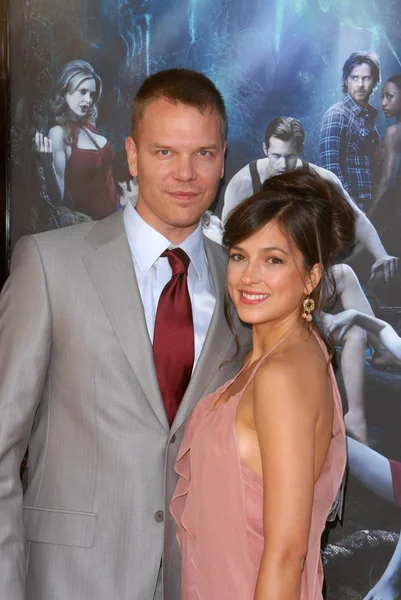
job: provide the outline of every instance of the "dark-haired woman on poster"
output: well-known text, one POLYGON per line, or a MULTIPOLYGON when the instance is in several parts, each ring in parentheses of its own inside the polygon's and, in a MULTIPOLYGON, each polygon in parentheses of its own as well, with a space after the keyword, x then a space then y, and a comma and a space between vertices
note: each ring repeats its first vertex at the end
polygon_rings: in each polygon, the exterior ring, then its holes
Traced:
POLYGON ((374 196, 370 215, 382 230, 382 234, 386 240, 386 247, 388 246, 391 252, 400 252, 399 231, 401 212, 401 93, 401 74, 390 77, 386 82, 382 91, 382 106, 384 114, 388 118, 396 117, 396 122, 386 129, 384 140, 384 161, 378 186, 374 196))
POLYGON ((198 403, 188 421, 176 463, 176 470, 180 477, 170 508, 178 527, 178 539, 183 557, 182 600, 322 600, 323 574, 320 553, 320 541, 329 513, 333 517, 346 462, 345 433, 341 401, 330 360, 333 350, 321 329, 321 311, 326 288, 334 285, 331 268, 335 255, 353 242, 354 220, 352 210, 334 186, 311 171, 297 169, 266 180, 262 191, 238 205, 226 222, 223 242, 229 251, 227 316, 230 324, 230 307, 234 307, 241 320, 252 325, 253 347, 237 376, 198 403))
POLYGON ((90 64, 82 60, 74 60, 65 65, 57 82, 54 96, 50 104, 54 122, 47 137, 38 131, 35 137, 35 145, 43 166, 48 191, 51 201, 56 207, 63 205, 72 210, 94 219, 99 219, 110 215, 117 209, 119 202, 119 194, 112 173, 112 165, 114 157, 114 151, 110 142, 96 130, 97 106, 101 96, 102 88, 101 80, 90 64))

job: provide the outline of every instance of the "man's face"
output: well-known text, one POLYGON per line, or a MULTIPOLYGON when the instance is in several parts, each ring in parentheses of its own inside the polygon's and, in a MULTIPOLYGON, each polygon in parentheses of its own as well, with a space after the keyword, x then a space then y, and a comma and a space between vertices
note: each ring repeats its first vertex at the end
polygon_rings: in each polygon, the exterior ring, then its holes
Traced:
POLYGON ((368 103, 374 87, 374 81, 371 73, 371 69, 370 65, 366 63, 362 63, 362 64, 355 66, 350 73, 346 80, 348 94, 352 97, 355 102, 364 107, 366 107, 368 103))
POLYGON ((266 156, 269 158, 269 166, 275 175, 292 170, 296 168, 299 156, 298 154, 296 142, 294 139, 287 141, 282 140, 272 135, 269 140, 269 146, 264 148, 266 156))
POLYGON ((131 175, 138 177, 138 200, 135 209, 146 222, 175 244, 181 243, 198 225, 200 218, 214 200, 219 182, 224 173, 224 155, 226 144, 223 137, 221 119, 217 113, 206 110, 203 114, 196 108, 179 103, 173 104, 162 97, 151 102, 146 108, 139 126, 136 142, 132 137, 127 139, 126 145, 128 161, 131 175))

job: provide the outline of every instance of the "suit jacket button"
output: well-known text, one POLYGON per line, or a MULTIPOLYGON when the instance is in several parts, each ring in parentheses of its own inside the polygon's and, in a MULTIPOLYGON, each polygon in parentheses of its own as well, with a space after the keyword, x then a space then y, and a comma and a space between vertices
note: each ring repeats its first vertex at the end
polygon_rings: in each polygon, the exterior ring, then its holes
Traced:
POLYGON ((164 521, 164 511, 160 510, 155 513, 155 520, 160 523, 164 521))
POLYGON ((176 440, 176 434, 173 434, 170 440, 170 443, 173 444, 176 440))

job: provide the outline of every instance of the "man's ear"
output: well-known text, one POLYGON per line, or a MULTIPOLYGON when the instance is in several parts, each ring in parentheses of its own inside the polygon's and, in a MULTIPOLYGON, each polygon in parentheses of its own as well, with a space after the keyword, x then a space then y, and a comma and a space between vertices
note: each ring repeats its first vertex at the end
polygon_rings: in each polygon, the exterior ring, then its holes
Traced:
POLYGON ((222 166, 220 175, 220 179, 224 178, 225 168, 226 153, 227 147, 227 142, 225 139, 223 146, 223 155, 224 157, 222 166))
POLYGON ((323 275, 323 265, 320 263, 316 263, 311 269, 308 274, 305 285, 304 291, 305 295, 310 295, 317 286, 321 280, 323 275))
POLYGON ((137 162, 137 147, 135 141, 130 135, 126 140, 125 146, 127 154, 127 160, 130 173, 132 177, 137 177, 138 173, 137 162))

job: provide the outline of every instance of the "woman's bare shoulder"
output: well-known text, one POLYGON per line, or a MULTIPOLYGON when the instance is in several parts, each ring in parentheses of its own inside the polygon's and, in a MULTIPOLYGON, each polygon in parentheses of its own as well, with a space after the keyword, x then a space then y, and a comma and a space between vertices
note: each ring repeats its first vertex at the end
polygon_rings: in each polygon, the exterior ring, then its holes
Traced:
POLYGON ((263 390, 269 390, 269 395, 273 394, 277 396, 293 398, 295 402, 299 397, 308 398, 312 404, 319 401, 319 397, 328 389, 328 363, 325 355, 316 340, 312 337, 308 340, 304 340, 300 343, 295 343, 270 355, 262 364, 255 375, 255 392, 263 394, 263 390))
POLYGON ((48 137, 54 142, 63 142, 64 140, 64 132, 63 128, 59 125, 54 125, 49 131, 48 137))
POLYGON ((401 145, 401 125, 397 123, 387 127, 384 138, 385 145, 390 147, 399 146, 401 145))

